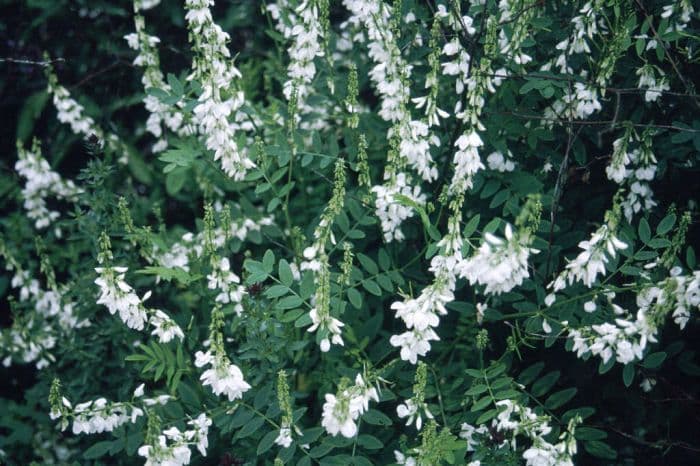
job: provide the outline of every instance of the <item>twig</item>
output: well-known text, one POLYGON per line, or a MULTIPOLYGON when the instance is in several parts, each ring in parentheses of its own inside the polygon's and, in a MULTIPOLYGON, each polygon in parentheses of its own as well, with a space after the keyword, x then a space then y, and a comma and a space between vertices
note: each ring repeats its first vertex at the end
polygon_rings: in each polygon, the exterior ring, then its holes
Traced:
POLYGON ((59 62, 65 62, 66 60, 62 58, 50 59, 52 60, 37 61, 26 59, 22 59, 7 57, 0 57, 0 63, 12 63, 24 65, 29 65, 47 67, 54 63, 59 62))

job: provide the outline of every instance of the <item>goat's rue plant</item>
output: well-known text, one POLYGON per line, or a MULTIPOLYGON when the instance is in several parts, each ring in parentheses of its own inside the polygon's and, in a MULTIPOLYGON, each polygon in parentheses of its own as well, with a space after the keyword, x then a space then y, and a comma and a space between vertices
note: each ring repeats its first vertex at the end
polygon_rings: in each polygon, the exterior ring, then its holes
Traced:
MULTIPOLYGON (((33 113, 53 104, 47 129, 21 129, 12 176, 3 175, 2 204, 7 214, 0 222, 1 293, 12 311, 1 333, 0 355, 5 368, 32 367, 36 375, 25 406, 3 399, 2 429, 14 432, 0 441, 0 463, 79 464, 470 465, 574 465, 580 456, 610 462, 642 455, 629 442, 674 452, 685 447, 651 425, 624 431, 599 394, 585 393, 604 384, 638 404, 670 384, 658 382, 661 371, 690 379, 700 375, 688 333, 697 329, 700 277, 691 241, 698 202, 689 180, 697 177, 700 123, 694 82, 700 57, 698 11, 691 0, 494 1, 284 0, 214 5, 214 0, 134 0, 122 52, 133 61, 129 119, 114 111, 107 121, 96 106, 83 104, 91 89, 65 85, 48 46, 45 61, 45 98, 27 101, 33 113), (169 44, 157 37, 165 19, 182 28, 182 44, 169 44), (54 154, 61 145, 77 154, 71 171, 54 154), (161 58, 176 49, 185 68, 161 58), (29 416, 35 424, 26 435, 18 426, 29 416)), ((123 40, 105 31, 105 41, 123 40)))

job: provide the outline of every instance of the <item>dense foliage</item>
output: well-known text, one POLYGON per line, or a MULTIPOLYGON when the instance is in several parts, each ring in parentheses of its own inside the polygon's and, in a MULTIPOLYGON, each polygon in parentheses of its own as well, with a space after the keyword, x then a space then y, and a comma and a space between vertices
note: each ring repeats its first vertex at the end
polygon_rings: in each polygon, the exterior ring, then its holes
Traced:
POLYGON ((0 462, 4 464, 291 465, 455 465, 696 464, 700 457, 700 368, 697 351, 700 274, 696 259, 700 148, 700 10, 691 0, 603 0, 552 2, 536 0, 335 0, 219 1, 207 0, 30 0, 3 2, 1 78, 5 155, 0 162, 1 333, 0 462))

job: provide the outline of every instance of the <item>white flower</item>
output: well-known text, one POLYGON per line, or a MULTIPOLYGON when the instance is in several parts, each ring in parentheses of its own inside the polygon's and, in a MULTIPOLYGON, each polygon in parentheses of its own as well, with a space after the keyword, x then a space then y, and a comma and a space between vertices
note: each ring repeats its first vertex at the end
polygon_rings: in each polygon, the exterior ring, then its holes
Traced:
POLYGON ((177 336, 181 341, 184 337, 184 334, 180 327, 166 314, 160 310, 156 310, 154 315, 150 319, 149 323, 156 328, 151 333, 158 336, 161 343, 167 343, 177 336))
POLYGON ((461 438, 467 440, 467 451, 474 451, 476 446, 480 444, 480 440, 475 438, 475 434, 484 435, 489 431, 484 425, 480 426, 477 428, 467 423, 463 423, 461 426, 459 436, 461 438))
POLYGON ((526 461, 526 466, 555 466, 559 464, 557 460, 557 452, 551 444, 544 444, 550 447, 545 449, 543 445, 538 448, 534 446, 528 449, 523 453, 523 457, 526 461))
POLYGON ((125 267, 119 267, 107 268, 99 267, 95 269, 99 275, 95 282, 100 288, 100 295, 96 303, 105 305, 111 314, 119 313, 120 318, 125 322, 128 327, 138 330, 143 330, 148 318, 142 302, 150 296, 150 292, 146 294, 143 298, 139 298, 134 292, 132 288, 124 280, 125 273, 128 269, 125 267))
POLYGON ((524 279, 529 277, 527 262, 529 255, 538 251, 520 243, 518 239, 513 235, 512 228, 508 223, 505 230, 506 239, 504 240, 489 233, 484 234, 484 241, 476 254, 470 258, 461 262, 459 266, 459 275, 467 279, 472 284, 486 285, 485 294, 498 294, 509 291, 522 284, 524 279))
POLYGON ((405 238, 400 227, 403 221, 414 216, 414 210, 410 207, 401 204, 397 202, 394 196, 398 194, 405 196, 420 205, 424 204, 426 200, 425 194, 422 194, 419 186, 410 186, 410 178, 404 173, 399 173, 392 179, 392 183, 372 187, 372 191, 376 196, 375 204, 376 208, 375 212, 380 221, 385 241, 390 242, 394 240, 401 241, 405 238))
POLYGON ((286 426, 282 426, 280 430, 279 434, 275 440, 276 444, 284 448, 288 448, 291 444, 293 440, 291 435, 291 431, 290 427, 286 426))
POLYGON ((439 340, 438 336, 430 327, 422 332, 415 329, 405 332, 399 335, 393 335, 390 339, 390 345, 401 348, 400 355, 402 360, 406 360, 416 365, 418 356, 425 356, 431 347, 430 341, 439 340))
POLYGON ((416 429, 421 431, 422 425, 422 421, 421 410, 428 419, 433 419, 433 415, 428 409, 425 403, 421 406, 418 406, 413 399, 409 399, 403 404, 399 404, 397 407, 397 415, 401 418, 407 417, 406 425, 412 425, 415 421, 416 429))
MULTIPOLYGON (((490 154, 487 158, 487 162, 489 169, 501 172, 509 172, 515 170, 515 165, 513 161, 503 155, 499 150, 490 154)), ((511 156, 510 151, 508 151, 508 155, 511 156)))
POLYGON ((355 436, 357 432, 357 427, 349 410, 341 404, 336 396, 331 394, 325 394, 326 401, 323 406, 322 425, 330 435, 335 436, 339 433, 347 438, 351 438, 355 436))
POLYGON ((203 385, 210 385, 214 394, 219 395, 223 394, 231 401, 242 397, 245 392, 252 387, 244 380, 241 370, 224 356, 212 355, 210 351, 203 353, 199 350, 195 355, 196 359, 194 364, 198 367, 202 367, 206 365, 211 365, 212 367, 204 371, 200 378, 203 385))
MULTIPOLYGON (((401 452, 395 449, 394 454, 396 461, 396 463, 400 465, 411 466, 417 466, 417 464, 416 459, 410 456, 406 455, 405 455, 401 452)), ((442 6, 444 5, 438 5, 440 6, 438 7, 442 6)))
POLYGON ((144 395, 144 390, 145 384, 141 383, 143 384, 140 385, 134 390, 133 395, 134 397, 138 398, 144 395))

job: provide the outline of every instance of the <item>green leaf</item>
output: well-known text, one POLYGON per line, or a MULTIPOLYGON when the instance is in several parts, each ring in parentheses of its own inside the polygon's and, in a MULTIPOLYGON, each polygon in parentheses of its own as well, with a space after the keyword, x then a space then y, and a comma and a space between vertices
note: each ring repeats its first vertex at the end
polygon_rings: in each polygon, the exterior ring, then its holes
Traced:
POLYGON ((113 441, 102 441, 93 445, 84 452, 83 457, 85 459, 96 459, 101 457, 105 455, 109 451, 112 446, 113 441))
POLYGON ((669 214, 661 220, 661 221, 657 226, 656 231, 657 235, 663 235, 667 233, 672 229, 674 225, 677 217, 673 214, 669 214))
POLYGON ((651 232, 650 227, 646 219, 642 217, 639 224, 638 229, 639 237, 642 242, 647 243, 651 238, 651 232))
POLYGON ((329 442, 325 442, 313 448, 309 451, 309 455, 313 458, 318 458, 322 457, 326 455, 336 447, 329 442))
POLYGON ((392 420, 387 416, 381 412, 374 409, 369 409, 362 417, 362 419, 369 424, 373 425, 388 426, 392 425, 392 420))
POLYGON ((663 362, 667 356, 666 352, 661 351, 659 352, 655 352, 650 354, 646 356, 642 364, 644 368, 651 369, 655 369, 659 367, 663 362))
POLYGON ((481 399, 474 403, 470 410, 474 412, 482 410, 488 406, 492 403, 492 399, 490 395, 488 395, 481 398, 481 399))
POLYGON ((267 433, 261 440, 258 444, 256 452, 258 456, 262 455, 270 449, 274 443, 277 437, 279 432, 275 430, 267 433))
POLYGON ((474 396, 479 395, 487 391, 488 387, 484 384, 479 384, 472 386, 470 389, 465 392, 465 395, 470 396, 474 396))
POLYGON ((312 320, 308 313, 305 313, 296 320, 294 326, 298 328, 308 326, 312 324, 312 320))
POLYGON ((162 153, 158 158, 159 160, 168 164, 164 169, 165 174, 173 170, 178 167, 185 168, 189 168, 200 154, 194 148, 188 145, 184 145, 170 149, 162 153))
POLYGON ((289 264, 285 259, 280 259, 278 266, 278 274, 281 282, 288 287, 293 283, 293 274, 291 268, 289 264))
POLYGON ((538 362, 524 369, 520 374, 518 378, 518 382, 524 385, 527 385, 534 381, 537 376, 541 372, 545 365, 543 362, 538 362))
POLYGON ((177 168, 168 173, 165 180, 166 190, 169 195, 173 196, 177 194, 183 187, 187 179, 188 169, 177 168))
POLYGON ((480 215, 476 214, 467 222, 463 229, 462 234, 463 238, 469 238, 475 232, 478 227, 480 220, 480 215))
POLYGON ((181 381, 178 386, 177 389, 180 398, 184 403, 193 407, 197 407, 201 406, 201 402, 199 397, 196 391, 185 381, 181 381))
POLYGON ((376 275, 379 271, 376 263, 369 257, 361 253, 357 253, 356 257, 357 257, 360 263, 365 270, 371 275, 376 275))
POLYGON ((298 296, 292 295, 293 296, 288 296, 281 299, 277 302, 276 307, 279 309, 290 309, 298 307, 302 305, 303 301, 298 296))
POLYGON ((384 248, 380 248, 378 254, 378 260, 380 268, 385 271, 390 271, 392 262, 390 257, 384 248))
POLYGON ((380 288, 375 281, 367 279, 362 281, 362 285, 367 291, 376 296, 380 296, 381 298, 382 292, 380 288))
POLYGON ((556 409, 562 406, 573 398, 577 392, 577 388, 570 388, 558 391, 549 396, 545 402, 545 407, 549 409, 556 409))
POLYGON ((291 291, 287 286, 283 285, 273 285, 266 289, 264 293, 266 297, 271 298, 277 298, 287 294, 291 291))
POLYGON ((360 309, 362 305, 362 295, 357 289, 353 288, 349 288, 348 287, 347 292, 348 299, 353 306, 357 309, 360 309))
POLYGON ((612 460, 617 457, 617 452, 607 444, 603 442, 595 440, 594 440, 584 442, 584 447, 587 452, 593 456, 600 458, 612 460))
POLYGON ((476 421, 476 425, 480 425, 485 423, 489 421, 498 415, 499 410, 495 408, 487 411, 482 414, 478 417, 476 421))
POLYGON ((487 198, 491 196, 497 192, 501 185, 501 181, 494 179, 490 179, 485 185, 480 194, 480 198, 483 199, 487 198))
POLYGON ((48 100, 49 95, 46 90, 42 90, 33 94, 26 99, 17 119, 16 140, 23 142, 27 140, 32 133, 36 121, 41 114, 48 100))
POLYGON ((171 88, 172 92, 175 96, 182 96, 184 92, 184 88, 181 82, 177 78, 176 76, 171 73, 167 73, 167 81, 171 88))
POLYGON ((581 426, 576 428, 574 434, 576 439, 581 440, 601 440, 607 438, 607 434, 605 431, 595 428, 581 426))
POLYGON ((292 322, 297 320, 305 311, 301 309, 295 309, 293 310, 288 312, 283 315, 280 319, 281 322, 286 323, 292 322))
POLYGON ((375 437, 371 435, 365 434, 361 434, 358 438, 358 444, 363 447, 367 449, 381 449, 384 445, 380 440, 375 437))
POLYGON ((315 289, 314 284, 313 274, 308 271, 303 275, 302 281, 300 285, 300 289, 299 293, 302 299, 307 299, 314 294, 315 289))
POLYGON ((622 376, 623 374, 623 382, 626 387, 630 387, 634 378, 635 373, 635 369, 634 364, 630 363, 629 363, 624 366, 622 376))
POLYGON ((532 387, 532 394, 536 397, 540 397, 547 393, 554 385, 560 377, 560 371, 553 371, 548 373, 534 383, 532 387))
POLYGON ((275 261, 275 257, 273 252, 272 251, 268 249, 265 253, 263 258, 263 262, 262 263, 264 271, 268 274, 272 273, 275 261))
POLYGON ((246 259, 243 265, 245 270, 246 270, 250 273, 246 278, 246 283, 251 284, 261 282, 267 278, 269 273, 265 269, 262 263, 258 261, 251 259, 246 259))
POLYGON ((236 433, 235 438, 239 439, 247 437, 257 432, 260 427, 264 424, 265 420, 261 417, 254 417, 248 422, 244 424, 240 430, 236 433))

